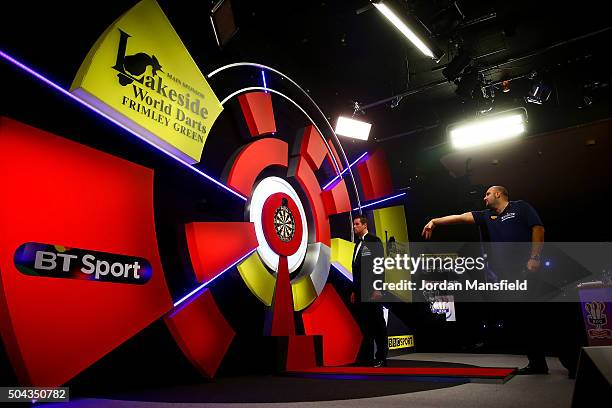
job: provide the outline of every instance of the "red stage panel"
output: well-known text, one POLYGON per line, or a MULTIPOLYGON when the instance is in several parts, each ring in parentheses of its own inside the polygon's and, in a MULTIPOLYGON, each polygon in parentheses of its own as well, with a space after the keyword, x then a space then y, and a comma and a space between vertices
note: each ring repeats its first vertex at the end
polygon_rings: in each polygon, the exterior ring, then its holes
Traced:
POLYGON ((328 215, 332 215, 351 211, 352 209, 345 181, 346 180, 342 179, 331 189, 322 192, 322 198, 328 215))
POLYGON ((270 133, 276 132, 275 120, 271 98, 271 94, 263 92, 253 92, 238 96, 238 100, 249 129, 251 136, 259 136, 270 133))
POLYGON ((56 386, 64 383, 170 310, 172 306, 158 254, 153 209, 153 171, 143 167, 6 118, 0 118, 0 280, 0 323, 3 340, 21 385, 56 386), (152 279, 143 285, 25 275, 16 269, 13 257, 17 248, 28 241, 145 258, 152 266, 152 279))
POLYGON ((294 311, 293 300, 288 265, 288 261, 286 256, 280 256, 279 261, 273 304, 272 306, 273 310, 272 321, 270 335, 275 336, 290 336, 295 335, 294 311))
MULTIPOLYGON (((333 144, 331 139, 327 139, 329 140, 327 142, 331 150, 332 154, 336 161, 337 162, 341 172, 344 167, 343 160, 342 162, 333 144)), ((329 156, 328 154, 327 158, 332 168, 336 173, 336 169, 332 162, 330 154, 329 156)))
POLYGON ((255 233, 254 224, 247 222, 199 222, 185 225, 189 253, 194 270, 198 282, 204 282, 213 278, 243 256, 258 246, 257 239, 255 233))
POLYGON ((300 153, 302 157, 306 159, 313 170, 319 169, 323 161, 328 154, 328 150, 322 137, 313 125, 309 125, 304 130, 302 137, 297 141, 297 145, 300 146, 300 153))
POLYGON ((381 367, 377 368, 369 367, 317 367, 313 368, 299 370, 299 372, 306 373, 331 374, 375 375, 390 376, 427 376, 450 377, 475 378, 506 379, 516 371, 516 368, 492 368, 470 367, 381 367))
POLYGON ((197 295, 184 306, 164 319, 177 343, 187 358, 200 372, 204 376, 210 378, 214 376, 226 353, 235 335, 234 331, 222 315, 209 290, 206 290, 197 295))
POLYGON ((286 370, 289 371, 303 371, 301 370, 316 368, 318 365, 317 360, 315 340, 315 336, 288 336, 288 343, 287 357, 286 370))
POLYGON ((386 159, 385 153, 382 149, 378 149, 368 156, 367 160, 359 163, 357 167, 363 190, 365 201, 373 200, 391 195, 393 193, 393 189, 391 177, 386 159))
POLYGON ((362 335, 356 322, 331 284, 327 284, 321 294, 310 307, 303 312, 302 317, 306 335, 323 335, 323 364, 327 366, 335 366, 351 364, 355 361, 362 341, 362 335))
POLYGON ((267 138, 257 140, 245 146, 239 153, 233 163, 228 175, 226 184, 230 186, 247 197, 250 197, 256 178, 266 167, 275 165, 284 167, 288 167, 288 144, 280 139, 267 138))

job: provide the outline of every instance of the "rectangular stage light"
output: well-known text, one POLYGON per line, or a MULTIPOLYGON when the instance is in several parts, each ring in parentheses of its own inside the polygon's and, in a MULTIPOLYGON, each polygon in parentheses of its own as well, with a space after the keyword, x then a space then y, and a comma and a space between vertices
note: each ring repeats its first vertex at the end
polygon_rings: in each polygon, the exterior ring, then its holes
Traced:
POLYGON ((335 130, 336 134, 343 136, 361 140, 368 140, 370 130, 372 125, 369 123, 365 122, 342 116, 341 115, 338 119, 335 130))
POLYGON ((471 122, 465 123, 449 128, 449 133, 451 141, 454 147, 458 149, 468 148, 481 145, 493 143, 517 137, 523 134, 526 129, 526 119, 525 115, 518 113, 508 113, 510 114, 499 115, 495 117, 480 119, 471 122))

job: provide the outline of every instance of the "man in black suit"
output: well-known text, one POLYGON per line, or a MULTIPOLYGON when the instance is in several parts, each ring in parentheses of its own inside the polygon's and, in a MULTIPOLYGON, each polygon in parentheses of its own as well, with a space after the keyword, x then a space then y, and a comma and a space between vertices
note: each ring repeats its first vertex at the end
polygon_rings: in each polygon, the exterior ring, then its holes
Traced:
POLYGON ((381 240, 375 235, 368 233, 366 216, 356 216, 353 221, 353 228, 357 241, 354 249, 352 262, 353 288, 350 299, 351 303, 355 304, 356 318, 364 338, 358 359, 375 367, 386 366, 386 361, 388 349, 388 342, 386 324, 384 318, 382 304, 378 303, 382 298, 382 293, 374 289, 373 284, 375 277, 373 270, 374 257, 384 257, 383 249, 381 240), (373 342, 376 342, 376 351, 375 360, 371 362, 373 352, 373 342))

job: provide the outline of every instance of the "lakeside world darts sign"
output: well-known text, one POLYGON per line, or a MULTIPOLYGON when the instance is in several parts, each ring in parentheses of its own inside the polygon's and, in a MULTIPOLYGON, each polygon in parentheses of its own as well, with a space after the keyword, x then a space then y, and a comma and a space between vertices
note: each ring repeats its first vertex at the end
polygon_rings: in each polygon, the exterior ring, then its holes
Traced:
POLYGON ((165 15, 155 0, 143 0, 115 21, 102 35, 93 46, 80 68, 70 90, 73 94, 97 107, 129 128, 163 149, 172 153, 190 164, 200 161, 202 151, 211 127, 223 108, 219 101, 165 15))

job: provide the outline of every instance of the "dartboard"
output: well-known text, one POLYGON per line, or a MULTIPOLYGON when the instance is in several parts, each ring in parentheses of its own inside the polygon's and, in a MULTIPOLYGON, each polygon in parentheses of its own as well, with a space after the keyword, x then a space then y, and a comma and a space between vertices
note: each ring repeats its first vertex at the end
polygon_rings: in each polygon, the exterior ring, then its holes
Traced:
POLYGON ((283 205, 277 209, 274 216, 274 224, 276 232, 280 239, 285 242, 289 242, 293 238, 295 231, 295 222, 292 213, 286 205, 283 205))

